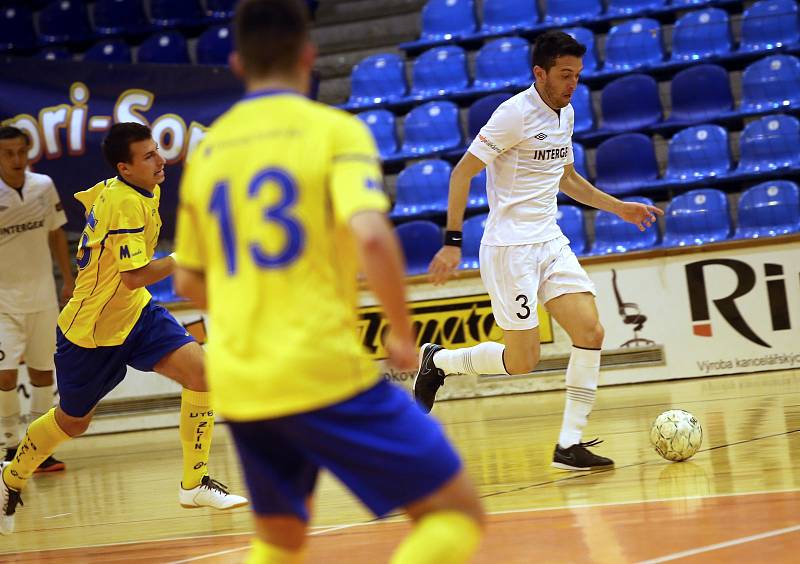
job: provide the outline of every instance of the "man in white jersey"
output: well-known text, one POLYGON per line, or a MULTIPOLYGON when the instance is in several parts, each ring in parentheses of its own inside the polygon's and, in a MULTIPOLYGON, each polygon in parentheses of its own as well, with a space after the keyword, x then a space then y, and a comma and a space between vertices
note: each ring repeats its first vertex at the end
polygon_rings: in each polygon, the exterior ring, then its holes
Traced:
POLYGON ((563 32, 551 31, 538 36, 533 49, 534 85, 499 106, 451 174, 446 240, 429 267, 434 284, 447 282, 461 262, 461 233, 470 179, 488 166, 487 189, 490 210, 480 248, 480 272, 491 299, 495 321, 504 331, 504 345, 487 341, 474 347, 450 350, 434 344, 425 344, 420 351, 420 367, 414 382, 415 397, 429 411, 446 376, 457 374, 524 374, 532 372, 539 360, 540 348, 536 303, 542 303, 570 337, 573 346, 566 374, 567 397, 561 432, 554 451, 553 466, 573 471, 613 466, 613 461, 587 450, 601 441, 580 442, 595 399, 604 331, 599 319, 594 297, 596 289, 571 250, 556 221, 558 190, 586 205, 611 212, 644 230, 654 224, 660 209, 637 203, 623 202, 595 188, 575 171, 572 144, 574 113, 569 101, 578 83, 585 47, 563 32))
MULTIPOLYGON (((24 358, 32 387, 31 392, 30 416, 33 421, 51 409, 54 400, 53 359, 56 343, 56 320, 59 312, 51 256, 55 257, 63 278, 61 297, 64 302, 71 296, 74 284, 65 233, 61 228, 67 220, 51 177, 27 171, 30 140, 22 130, 7 126, 0 128, 0 445, 6 448, 5 460, 10 461, 15 455, 20 438, 18 425, 23 424, 17 390, 18 366, 24 358)), ((50 456, 38 467, 37 472, 64 470, 65 464, 50 456)))

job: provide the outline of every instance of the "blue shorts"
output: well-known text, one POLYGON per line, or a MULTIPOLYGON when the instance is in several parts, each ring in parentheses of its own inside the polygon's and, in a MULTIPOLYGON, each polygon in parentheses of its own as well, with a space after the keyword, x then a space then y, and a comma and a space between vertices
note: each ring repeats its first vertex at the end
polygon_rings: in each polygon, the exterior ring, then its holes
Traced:
POLYGON ((138 320, 122 345, 91 348, 83 348, 69 341, 58 328, 57 333, 57 347, 54 359, 61 410, 73 417, 82 417, 89 413, 100 400, 114 389, 124 379, 128 366, 143 371, 152 371, 154 367, 163 357, 194 340, 179 322, 175 320, 167 310, 151 301, 143 309, 138 320))
POLYGON ((274 419, 245 422, 228 422, 236 444, 255 513, 262 516, 294 514, 305 521, 309 518, 306 505, 307 498, 313 493, 319 469, 326 468, 342 482, 377 516, 382 516, 394 509, 406 506, 435 492, 461 470, 461 461, 436 421, 421 410, 406 391, 383 380, 375 386, 345 401, 317 410, 274 419))

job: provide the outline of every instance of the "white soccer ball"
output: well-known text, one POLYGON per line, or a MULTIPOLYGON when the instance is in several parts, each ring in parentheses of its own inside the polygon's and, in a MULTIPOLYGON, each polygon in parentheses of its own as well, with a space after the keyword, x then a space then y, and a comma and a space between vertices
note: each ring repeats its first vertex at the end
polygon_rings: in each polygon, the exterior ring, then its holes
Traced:
POLYGON ((671 461, 683 461, 692 457, 698 450, 702 443, 702 428, 698 420, 690 412, 676 409, 664 412, 655 419, 650 432, 650 440, 657 453, 664 458, 671 461))

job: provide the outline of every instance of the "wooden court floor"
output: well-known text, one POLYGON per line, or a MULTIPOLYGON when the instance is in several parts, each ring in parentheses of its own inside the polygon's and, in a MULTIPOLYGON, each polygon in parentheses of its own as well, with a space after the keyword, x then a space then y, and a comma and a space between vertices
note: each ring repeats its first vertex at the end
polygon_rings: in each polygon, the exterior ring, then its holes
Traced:
MULTIPOLYGON (((800 371, 779 372, 602 388, 585 438, 603 437, 598 452, 616 459, 615 470, 579 474, 560 471, 548 466, 561 420, 563 392, 444 402, 434 410, 459 448, 490 516, 486 536, 476 561, 484 563, 571 562, 759 562, 797 562, 800 554, 800 371), (672 464, 659 458, 647 443, 650 423, 662 410, 675 407, 689 410, 701 420, 705 434, 703 448, 690 462, 672 464)), ((242 561, 252 528, 247 508, 226 512, 181 509, 176 500, 181 458, 176 429, 81 438, 65 445, 58 453, 69 465, 65 473, 36 476, 22 497, 26 505, 18 511, 16 535, 0 538, 0 562, 182 562, 225 563, 242 561)), ((308 553, 308 562, 383 563, 409 526, 400 516, 378 523, 333 479, 324 474, 317 497, 308 553)), ((212 454, 211 475, 241 493, 244 489, 226 426, 218 425, 212 454)))

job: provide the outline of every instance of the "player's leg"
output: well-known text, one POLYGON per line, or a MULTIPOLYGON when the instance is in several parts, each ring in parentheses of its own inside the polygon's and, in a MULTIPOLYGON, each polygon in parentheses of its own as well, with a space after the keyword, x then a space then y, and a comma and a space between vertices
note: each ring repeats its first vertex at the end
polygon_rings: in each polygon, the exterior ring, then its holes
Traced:
POLYGON ((20 418, 20 403, 17 391, 18 377, 18 367, 24 351, 25 336, 24 327, 24 314, 8 314, 0 313, 0 447, 13 448, 18 445, 20 438, 19 434, 20 418))
MULTIPOLYGON (((53 407, 54 399, 54 355, 56 348, 56 335, 54 329, 57 323, 58 309, 53 309, 35 313, 27 316, 26 329, 27 338, 24 356, 28 371, 29 380, 31 384, 31 402, 27 421, 32 422, 46 414, 53 407)), ((65 464, 51 455, 40 464, 36 472, 50 472, 64 470, 65 464)))
POLYGON ((336 475, 375 515, 382 516, 398 508, 405 508, 414 520, 414 529, 399 547, 393 561, 398 564, 459 563, 468 561, 477 548, 481 534, 483 514, 476 493, 463 471, 461 461, 436 421, 423 413, 418 405, 402 390, 382 380, 373 387, 349 399, 325 408, 293 417, 293 437, 312 453, 313 459, 336 475))
POLYGON ((204 365, 204 354, 202 348, 164 308, 151 303, 143 310, 133 336, 128 364, 142 371, 153 371, 166 376, 182 385, 182 392, 179 431, 183 455, 183 469, 179 495, 180 504, 186 507, 210 506, 219 509, 228 509, 246 504, 246 499, 228 492, 226 486, 212 479, 208 474, 208 463, 214 424, 214 416, 205 382, 204 365))
POLYGON ((613 461, 590 452, 586 447, 598 443, 581 443, 582 433, 594 404, 599 376, 601 351, 604 333, 599 317, 594 296, 594 286, 570 249, 565 245, 554 251, 554 259, 543 282, 541 295, 547 309, 569 336, 573 344, 566 374, 567 395, 561 431, 555 448, 553 465, 559 468, 571 470, 580 470, 613 466, 613 461))
POLYGON ((125 378, 126 371, 124 346, 89 348, 79 347, 67 339, 58 331, 55 363, 60 397, 58 406, 51 409, 30 424, 13 460, 2 464, 2 481, 0 485, 3 507, 0 516, 0 533, 7 534, 13 532, 16 506, 21 502, 20 495, 30 477, 43 461, 53 454, 60 444, 85 432, 90 424, 96 404, 125 378))
POLYGON ((497 325, 503 329, 505 345, 494 342, 485 342, 472 347, 449 350, 434 344, 423 344, 420 353, 420 366, 414 381, 414 395, 427 412, 432 408, 437 391, 444 383, 445 377, 461 374, 479 375, 488 374, 520 374, 530 372, 538 362, 539 350, 538 319, 536 305, 538 278, 536 259, 537 245, 501 247, 481 246, 480 254, 481 276, 491 300, 493 312, 497 325))

